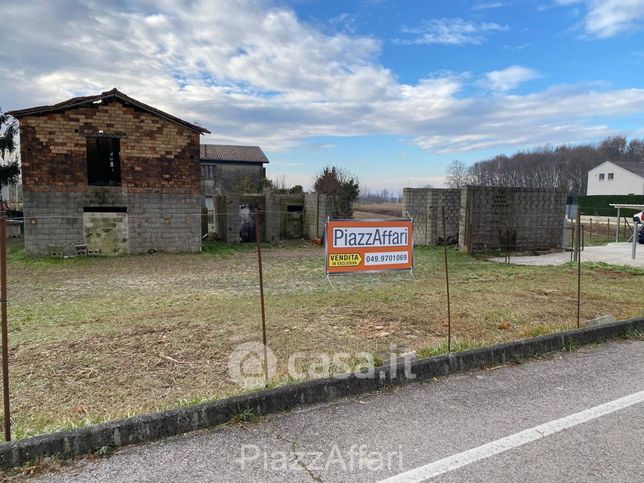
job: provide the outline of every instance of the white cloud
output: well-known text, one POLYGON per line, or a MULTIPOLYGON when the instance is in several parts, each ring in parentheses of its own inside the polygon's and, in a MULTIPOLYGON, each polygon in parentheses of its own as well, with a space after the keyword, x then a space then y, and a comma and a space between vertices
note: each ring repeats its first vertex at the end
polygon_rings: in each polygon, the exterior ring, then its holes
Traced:
POLYGON ((578 4, 585 4, 588 11, 583 21, 583 28, 588 36, 598 38, 607 38, 623 32, 640 29, 644 24, 644 0, 556 0, 557 5, 568 6, 578 4))
POLYGON ((396 39, 396 42, 402 44, 436 44, 455 45, 478 44, 483 43, 489 33, 507 30, 507 27, 494 23, 477 23, 458 18, 443 18, 441 19, 433 19, 425 21, 420 27, 403 29, 403 33, 412 35, 410 38, 396 39))
POLYGON ((486 73, 484 78, 477 82, 478 86, 495 91, 508 91, 514 89, 520 84, 524 82, 540 78, 541 76, 538 71, 518 65, 514 65, 504 69, 493 71, 486 73))
POLYGON ((23 0, 3 9, 3 28, 0 32, 0 85, 4 110, 57 102, 76 95, 91 94, 115 87, 134 97, 190 121, 197 121, 212 131, 206 142, 257 144, 268 150, 281 150, 309 142, 311 137, 388 134, 412 138, 422 148, 439 154, 511 145, 523 147, 544 143, 577 142, 594 139, 612 131, 595 119, 642 113, 644 89, 609 90, 608 86, 563 86, 527 95, 509 94, 511 88, 535 73, 529 70, 516 72, 516 65, 490 77, 495 96, 471 94, 468 75, 441 73, 414 83, 401 83, 378 60, 380 46, 378 40, 339 33, 324 33, 300 21, 293 11, 260 0, 200 1, 143 0, 119 11, 116 4, 90 1, 42 2, 23 0))

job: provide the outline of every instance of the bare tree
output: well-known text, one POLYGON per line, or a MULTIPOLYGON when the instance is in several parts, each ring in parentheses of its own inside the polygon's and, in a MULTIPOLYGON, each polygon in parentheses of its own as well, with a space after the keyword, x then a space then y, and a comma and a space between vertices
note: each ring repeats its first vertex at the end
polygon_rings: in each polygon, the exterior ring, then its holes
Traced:
POLYGON ((462 161, 457 160, 453 160, 450 164, 447 169, 447 183, 451 188, 455 188, 459 189, 461 188, 470 182, 470 174, 469 170, 462 161))

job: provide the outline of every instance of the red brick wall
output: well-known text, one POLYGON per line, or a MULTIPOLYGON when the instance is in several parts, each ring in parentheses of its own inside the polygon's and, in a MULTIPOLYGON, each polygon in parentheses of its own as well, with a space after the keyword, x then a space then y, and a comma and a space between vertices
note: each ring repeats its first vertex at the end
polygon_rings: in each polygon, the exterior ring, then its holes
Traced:
POLYGON ((108 103, 69 109, 62 112, 20 118, 20 136, 23 189, 29 191, 83 192, 87 190, 86 133, 121 133, 120 158, 123 190, 127 192, 153 192, 200 194, 199 134, 187 128, 152 114, 114 100, 108 103))

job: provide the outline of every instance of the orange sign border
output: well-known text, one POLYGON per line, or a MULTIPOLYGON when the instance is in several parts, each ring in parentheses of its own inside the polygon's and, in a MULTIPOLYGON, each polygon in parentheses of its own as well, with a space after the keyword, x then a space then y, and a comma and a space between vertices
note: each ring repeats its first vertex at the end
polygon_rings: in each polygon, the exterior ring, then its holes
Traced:
POLYGON ((325 269, 327 275, 347 273, 370 273, 389 271, 413 270, 413 220, 409 218, 397 218, 395 219, 327 219, 325 226, 325 269), (358 247, 352 248, 348 247, 338 248, 333 248, 332 237, 333 229, 339 227, 367 227, 390 228, 408 227, 408 243, 404 246, 366 247, 358 247), (370 253, 395 252, 404 251, 408 253, 408 262, 395 264, 384 264, 369 266, 365 266, 365 256, 370 253), (330 267, 328 256, 333 254, 358 254, 363 258, 358 266, 330 267))

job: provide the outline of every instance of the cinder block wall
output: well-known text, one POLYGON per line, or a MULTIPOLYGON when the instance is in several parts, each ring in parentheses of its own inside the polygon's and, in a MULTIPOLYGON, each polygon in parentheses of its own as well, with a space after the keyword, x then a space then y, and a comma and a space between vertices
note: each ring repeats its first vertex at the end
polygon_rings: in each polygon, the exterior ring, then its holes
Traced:
MULTIPOLYGON (((74 246, 92 242, 85 237, 83 208, 100 206, 109 214, 110 207, 127 207, 127 239, 126 243, 128 253, 144 253, 152 251, 177 252, 197 251, 201 249, 200 217, 201 197, 192 195, 141 193, 124 193, 118 188, 96 188, 84 193, 69 193, 25 192, 25 250, 28 255, 47 255, 52 244, 62 246, 64 253, 70 255, 74 253, 74 246)), ((106 247, 105 254, 115 253, 106 247)))
POLYGON ((504 250, 508 248, 512 250, 535 250, 561 247, 561 242, 566 203, 566 192, 554 189, 540 189, 467 186, 463 188, 461 198, 459 247, 469 253, 497 249, 504 250))
POLYGON ((304 230, 307 238, 312 240, 323 237, 326 220, 333 213, 331 197, 321 193, 314 192, 305 194, 305 201, 304 230))
POLYGON ((442 209, 445 209, 447 243, 453 243, 457 242, 459 231, 460 190, 454 189, 408 188, 403 189, 403 215, 412 217, 414 221, 414 244, 435 246, 443 242, 443 232, 442 209))
POLYGON ((41 115, 26 116, 20 119, 21 150, 25 221, 25 244, 28 255, 47 255, 50 245, 62 245, 65 252, 72 253, 74 245, 84 244, 83 206, 119 206, 128 208, 128 249, 132 254, 150 250, 171 251, 199 251, 201 198, 200 191, 199 133, 188 128, 128 105, 118 100, 41 115), (87 184, 86 144, 88 135, 94 135, 102 131, 103 136, 120 136, 121 187, 97 188, 87 184), (110 199, 102 199, 96 195, 107 191, 110 199))

